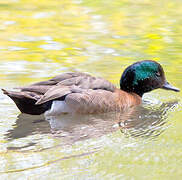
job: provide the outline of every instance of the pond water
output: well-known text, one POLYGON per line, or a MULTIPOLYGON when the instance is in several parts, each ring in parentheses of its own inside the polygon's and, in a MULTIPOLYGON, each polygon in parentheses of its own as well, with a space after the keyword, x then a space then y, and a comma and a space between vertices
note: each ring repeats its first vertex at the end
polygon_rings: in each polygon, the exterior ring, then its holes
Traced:
MULTIPOLYGON (((182 30, 181 1, 177 0, 156 1, 142 0, 92 0, 46 0, 42 1, 32 0, 0 0, 0 88, 10 89, 50 78, 60 73, 78 71, 87 72, 93 75, 104 77, 119 87, 119 81, 122 71, 129 65, 139 60, 150 59, 157 60, 164 68, 168 81, 182 90, 182 55, 181 51, 182 39, 181 34, 182 30)), ((94 116, 65 116, 46 119, 42 116, 30 116, 20 113, 12 101, 0 92, 0 171, 0 179, 144 179, 181 179, 182 175, 182 94, 163 90, 156 90, 144 95, 142 105, 120 114, 105 114, 94 116)))

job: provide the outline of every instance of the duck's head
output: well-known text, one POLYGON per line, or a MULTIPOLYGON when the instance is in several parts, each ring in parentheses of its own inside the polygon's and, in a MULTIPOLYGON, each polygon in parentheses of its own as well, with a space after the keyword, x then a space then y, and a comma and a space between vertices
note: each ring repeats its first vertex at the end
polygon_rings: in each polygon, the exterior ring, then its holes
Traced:
POLYGON ((143 60, 145 61, 140 61, 133 64, 126 68, 121 77, 120 82, 120 89, 126 91, 126 92, 135 93, 141 96, 145 93, 155 89, 160 88, 174 91, 178 92, 181 91, 177 88, 169 84, 166 80, 164 72, 162 66, 158 63, 154 61, 150 60, 143 60))

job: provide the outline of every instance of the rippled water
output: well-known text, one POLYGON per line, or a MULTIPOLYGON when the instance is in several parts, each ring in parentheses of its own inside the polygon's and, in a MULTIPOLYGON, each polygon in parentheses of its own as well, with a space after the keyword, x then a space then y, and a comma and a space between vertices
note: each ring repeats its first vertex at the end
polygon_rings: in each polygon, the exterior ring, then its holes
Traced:
MULTIPOLYGON (((68 0, 61 1, 57 0, 34 1, 14 0, 1 0, 0 6, 0 87, 7 89, 50 78, 62 72, 78 71, 87 72, 93 75, 104 77, 118 86, 122 71, 129 65, 137 60, 154 59, 161 63, 165 70, 168 81, 182 90, 181 79, 182 81, 181 26, 182 17, 181 12, 181 2, 177 0, 171 1, 125 0, 121 1, 117 0, 110 1, 68 0)), ((12 101, 0 92, 0 171, 0 179, 103 179, 181 179, 182 175, 181 169, 182 165, 182 123, 181 119, 182 113, 181 92, 177 93, 163 90, 156 90, 144 96, 142 105, 136 108, 129 109, 128 112, 117 114, 112 113, 99 115, 54 117, 46 119, 42 116, 29 116, 20 113, 12 101)))

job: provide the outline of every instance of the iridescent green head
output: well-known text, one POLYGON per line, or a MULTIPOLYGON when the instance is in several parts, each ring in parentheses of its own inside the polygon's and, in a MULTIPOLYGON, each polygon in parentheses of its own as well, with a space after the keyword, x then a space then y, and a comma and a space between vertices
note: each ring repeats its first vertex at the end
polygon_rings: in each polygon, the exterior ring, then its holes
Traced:
POLYGON ((140 96, 141 96, 145 93, 155 89, 160 88, 176 91, 178 92, 180 90, 175 87, 171 86, 166 80, 164 72, 162 66, 158 63, 154 61, 150 60, 143 60, 145 61, 140 61, 133 64, 125 69, 120 80, 120 89, 121 89, 128 92, 132 92, 137 94, 140 96))

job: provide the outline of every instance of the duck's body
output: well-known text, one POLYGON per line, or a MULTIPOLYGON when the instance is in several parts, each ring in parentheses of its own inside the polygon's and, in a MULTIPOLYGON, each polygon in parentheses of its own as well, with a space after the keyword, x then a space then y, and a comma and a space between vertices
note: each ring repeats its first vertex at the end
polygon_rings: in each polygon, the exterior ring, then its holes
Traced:
POLYGON ((120 111, 124 109, 141 103, 141 98, 143 93, 151 91, 153 89, 160 88, 171 89, 169 90, 180 91, 176 88, 166 83, 163 70, 161 66, 157 63, 153 61, 141 61, 130 66, 125 70, 122 76, 120 81, 120 85, 121 89, 116 88, 113 84, 106 80, 102 78, 97 78, 85 73, 65 73, 55 77, 49 80, 36 83, 26 87, 20 88, 20 92, 18 92, 3 90, 4 94, 8 95, 16 104, 22 113, 36 115, 44 113, 47 115, 58 115, 64 113, 100 113, 112 111, 120 111), (154 73, 159 73, 156 77, 154 73), (141 71, 137 73, 136 70, 141 71), (137 74, 142 72, 144 74, 137 74), (141 83, 144 82, 145 84, 141 83))
POLYGON ((125 109, 134 105, 140 104, 141 102, 141 98, 136 95, 131 95, 127 93, 117 89, 115 90, 117 91, 111 92, 104 90, 87 90, 87 92, 81 93, 72 93, 66 96, 65 100, 64 101, 56 100, 52 102, 52 105, 50 110, 46 111, 46 115, 58 115, 62 113, 79 113, 83 114, 100 113, 108 112, 113 111, 120 111, 125 109), (121 96, 125 97, 126 98, 121 98, 121 96))
POLYGON ((16 104, 20 111, 24 113, 36 115, 44 113, 48 115, 58 115, 64 113, 100 113, 112 111, 118 111, 122 109, 127 108, 131 106, 136 105, 141 103, 141 97, 133 93, 128 93, 116 88, 113 84, 106 80, 102 78, 97 78, 89 75, 85 73, 76 73, 65 73, 55 77, 52 79, 33 84, 29 86, 21 88, 20 92, 9 91, 3 90, 5 94, 9 96, 16 104))

